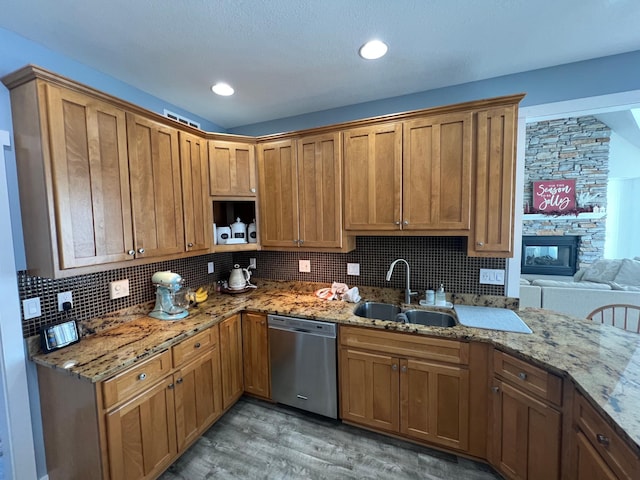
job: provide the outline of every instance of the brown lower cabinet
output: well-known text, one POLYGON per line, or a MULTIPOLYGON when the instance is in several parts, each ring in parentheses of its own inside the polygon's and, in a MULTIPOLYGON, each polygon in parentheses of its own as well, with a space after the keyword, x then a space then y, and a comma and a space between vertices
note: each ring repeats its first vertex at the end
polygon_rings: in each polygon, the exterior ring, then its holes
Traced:
POLYGON ((222 385, 222 400, 223 410, 225 410, 235 403, 240 397, 244 391, 243 380, 243 348, 241 314, 236 314, 219 323, 220 333, 221 369, 222 385))
POLYGON ((340 383, 341 417, 345 421, 466 452, 469 447, 469 343, 352 327, 340 327, 340 383))
MULTIPOLYGON (((162 472, 207 429, 219 418, 223 411, 222 386, 226 373, 221 370, 221 353, 228 337, 218 335, 220 326, 216 325, 190 337, 182 342, 103 381, 93 384, 50 368, 38 366, 38 374, 48 475, 51 480, 65 480, 72 479, 139 480, 156 478, 162 472)), ((240 355, 239 366, 229 367, 230 372, 242 371, 240 355)), ((233 347, 227 349, 237 353, 237 342, 232 341, 233 347)), ((226 382, 236 386, 237 381, 226 382)))
POLYGON ((244 392, 266 399, 271 399, 270 386, 270 365, 268 339, 267 315, 262 313, 244 312, 242 316, 243 365, 244 379, 244 392))

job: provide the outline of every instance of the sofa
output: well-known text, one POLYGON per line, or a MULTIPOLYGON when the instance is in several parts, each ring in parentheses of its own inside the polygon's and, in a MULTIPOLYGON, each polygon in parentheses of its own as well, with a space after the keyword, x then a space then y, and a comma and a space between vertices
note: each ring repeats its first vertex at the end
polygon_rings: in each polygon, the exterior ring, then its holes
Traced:
POLYGON ((547 278, 531 279, 520 278, 520 308, 530 307, 541 308, 571 315, 580 318, 584 318, 597 308, 605 305, 616 304, 628 304, 640 306, 640 256, 632 259, 599 260, 587 267, 579 270, 570 281, 551 280, 547 278))

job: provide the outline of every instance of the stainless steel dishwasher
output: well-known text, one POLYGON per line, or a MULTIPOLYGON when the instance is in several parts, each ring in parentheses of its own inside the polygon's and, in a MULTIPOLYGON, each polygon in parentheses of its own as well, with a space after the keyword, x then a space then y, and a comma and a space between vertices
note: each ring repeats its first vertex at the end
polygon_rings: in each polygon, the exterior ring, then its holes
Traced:
POLYGON ((274 315, 268 315, 272 399, 277 402, 333 418, 337 418, 337 380, 336 325, 332 323, 274 315))

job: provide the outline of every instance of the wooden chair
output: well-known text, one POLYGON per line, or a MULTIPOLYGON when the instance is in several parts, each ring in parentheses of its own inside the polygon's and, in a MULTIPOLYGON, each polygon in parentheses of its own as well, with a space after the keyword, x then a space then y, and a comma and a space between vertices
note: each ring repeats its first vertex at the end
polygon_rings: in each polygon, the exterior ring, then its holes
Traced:
POLYGON ((587 319, 620 328, 640 334, 640 306, 625 304, 613 304, 600 307, 591 312, 587 317, 587 319))

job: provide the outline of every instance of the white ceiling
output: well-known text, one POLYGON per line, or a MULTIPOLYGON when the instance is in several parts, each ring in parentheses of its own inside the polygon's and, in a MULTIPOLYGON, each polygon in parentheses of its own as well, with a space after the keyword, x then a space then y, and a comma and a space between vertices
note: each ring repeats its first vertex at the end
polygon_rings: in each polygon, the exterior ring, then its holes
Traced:
POLYGON ((0 0, 0 26, 12 31, 227 128, 504 75, 640 49, 640 0, 119 0, 0 0), (361 43, 375 37, 389 43, 389 53, 379 61, 364 61, 356 55, 361 43), (210 91, 211 84, 220 80, 233 84, 237 93, 231 97, 215 97, 210 91))

